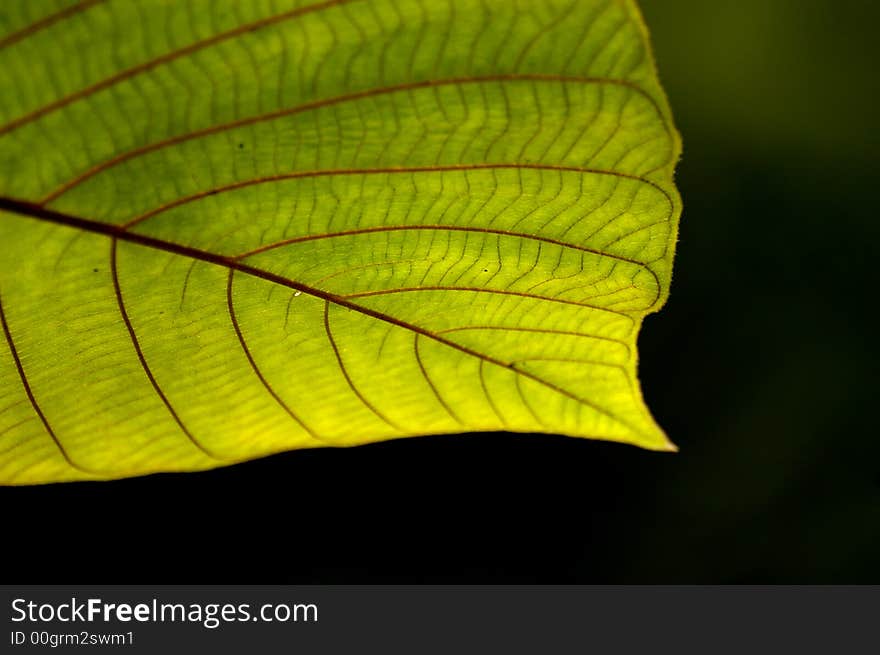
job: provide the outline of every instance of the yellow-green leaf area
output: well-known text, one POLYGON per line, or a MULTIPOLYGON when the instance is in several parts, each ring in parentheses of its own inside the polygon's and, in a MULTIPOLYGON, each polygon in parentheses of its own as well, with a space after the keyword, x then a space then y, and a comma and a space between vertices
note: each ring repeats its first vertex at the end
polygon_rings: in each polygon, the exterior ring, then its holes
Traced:
POLYGON ((0 18, 0 483, 27 484, 206 469, 290 449, 360 444, 417 435, 486 431, 541 432, 623 442, 661 451, 673 448, 643 403, 636 373, 636 338, 644 316, 660 308, 668 295, 680 202, 672 177, 681 148, 634 1, 606 0, 294 0, 169 2, 5 0, 0 18))

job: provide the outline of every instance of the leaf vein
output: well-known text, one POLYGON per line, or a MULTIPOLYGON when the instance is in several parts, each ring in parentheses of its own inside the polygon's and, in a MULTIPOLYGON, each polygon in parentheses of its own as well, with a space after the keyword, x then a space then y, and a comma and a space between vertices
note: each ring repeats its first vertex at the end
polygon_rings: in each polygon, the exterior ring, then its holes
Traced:
POLYGON ((547 74, 512 73, 418 81, 390 86, 378 87, 309 102, 298 105, 203 128, 144 145, 119 154, 95 165, 64 183, 42 198, 41 203, 49 203, 96 175, 122 163, 166 147, 177 145, 188 141, 239 128, 328 107, 380 96, 432 87, 454 86, 458 88, 467 84, 482 84, 490 82, 515 82, 519 81, 540 82, 573 83, 622 86, 640 94, 652 104, 668 136, 670 132, 668 124, 654 98, 639 86, 627 80, 615 78, 587 77, 547 74))
MULTIPOLYGON (((461 352, 496 365, 507 370, 512 370, 588 407, 629 428, 638 434, 639 430, 625 421, 590 401, 531 373, 510 368, 505 362, 467 347, 420 326, 356 303, 347 298, 323 291, 222 255, 128 231, 123 227, 91 220, 63 213, 21 200, 0 197, 0 210, 12 212, 21 216, 83 230, 175 254, 204 261, 245 273, 307 294, 333 304, 422 335, 461 352)), ((635 324, 634 319, 627 314, 611 310, 604 310, 627 318, 635 324)), ((325 329, 330 326, 325 316, 325 329)), ((335 342, 331 339, 331 344, 335 347, 335 342)))
POLYGON ((0 49, 6 48, 27 38, 47 28, 56 23, 67 19, 86 10, 95 5, 105 1, 106 0, 81 0, 80 2, 65 8, 34 22, 27 26, 0 38, 0 49))
POLYGON ((324 443, 328 443, 316 434, 283 400, 269 383, 258 366, 246 342, 235 312, 233 298, 233 279, 235 270, 230 268, 227 280, 227 306, 230 319, 235 333, 241 348, 247 359, 253 371, 263 386, 281 408, 315 440, 324 443))
POLYGON ((25 392, 34 411, 41 421, 46 431, 69 466, 90 476, 99 473, 75 462, 50 425, 37 400, 31 387, 13 339, 9 325, 3 308, 2 295, 0 295, 0 322, 12 357, 25 392))
POLYGON ((301 7, 245 24, 196 42, 141 63, 56 100, 0 126, 0 137, 55 111, 156 67, 235 37, 293 18, 356 0, 326 0, 315 4, 301 7))
POLYGON ((339 368, 349 388, 361 402, 367 408, 380 419, 395 430, 406 433, 406 431, 400 427, 381 412, 370 402, 366 399, 351 378, 332 333, 329 318, 329 313, 330 299, 325 299, 323 317, 324 315, 324 328, 330 344, 335 356, 339 368))

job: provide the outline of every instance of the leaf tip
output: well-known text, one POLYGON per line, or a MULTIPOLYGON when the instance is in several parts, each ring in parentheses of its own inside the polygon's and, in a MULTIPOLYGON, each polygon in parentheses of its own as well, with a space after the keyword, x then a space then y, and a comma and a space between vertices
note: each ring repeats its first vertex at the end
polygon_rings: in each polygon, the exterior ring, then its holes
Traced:
POLYGON ((663 447, 660 449, 662 452, 677 453, 679 452, 679 447, 674 443, 667 438, 664 441, 663 447))

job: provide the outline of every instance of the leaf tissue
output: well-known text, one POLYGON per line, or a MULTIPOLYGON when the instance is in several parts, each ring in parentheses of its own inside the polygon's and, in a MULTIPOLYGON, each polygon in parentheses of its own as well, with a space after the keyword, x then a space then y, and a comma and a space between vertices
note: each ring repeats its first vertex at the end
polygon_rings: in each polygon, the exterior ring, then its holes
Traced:
POLYGON ((502 430, 551 433, 623 442, 661 451, 674 449, 643 404, 636 374, 636 338, 644 316, 660 308, 668 294, 680 203, 672 175, 681 148, 633 0, 194 0, 176 2, 114 0, 3 0, 0 20, 0 483, 27 484, 204 469, 289 449, 351 445, 416 435, 502 430))

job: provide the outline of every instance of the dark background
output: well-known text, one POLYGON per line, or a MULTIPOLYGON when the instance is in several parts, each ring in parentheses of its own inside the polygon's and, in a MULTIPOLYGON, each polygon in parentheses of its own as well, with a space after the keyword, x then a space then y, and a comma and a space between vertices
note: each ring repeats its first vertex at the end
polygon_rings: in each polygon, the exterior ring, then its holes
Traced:
POLYGON ((483 435, 413 439, 346 450, 299 451, 207 473, 157 476, 115 482, 0 489, 5 582, 296 583, 321 582, 880 583, 880 443, 876 420, 876 353, 872 347, 876 312, 880 193, 876 122, 879 3, 854 0, 642 0, 660 69, 685 146, 677 178, 685 203, 671 297, 664 311, 647 319, 640 342, 642 382, 648 405, 682 451, 676 455, 644 452, 631 447, 547 436, 483 435))

